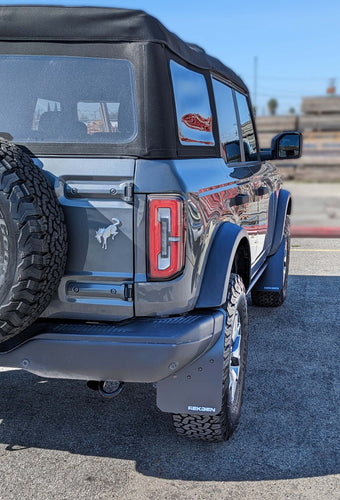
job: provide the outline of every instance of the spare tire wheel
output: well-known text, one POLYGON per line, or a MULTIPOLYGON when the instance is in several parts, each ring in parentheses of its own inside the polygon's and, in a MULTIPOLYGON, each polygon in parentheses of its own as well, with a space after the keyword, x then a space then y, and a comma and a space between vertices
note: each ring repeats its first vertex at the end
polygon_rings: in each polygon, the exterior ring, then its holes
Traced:
POLYGON ((63 213, 54 191, 41 170, 34 164, 29 155, 16 145, 0 140, 0 343, 6 342, 14 337, 31 325, 48 305, 59 284, 65 268, 67 251, 66 232, 63 213))

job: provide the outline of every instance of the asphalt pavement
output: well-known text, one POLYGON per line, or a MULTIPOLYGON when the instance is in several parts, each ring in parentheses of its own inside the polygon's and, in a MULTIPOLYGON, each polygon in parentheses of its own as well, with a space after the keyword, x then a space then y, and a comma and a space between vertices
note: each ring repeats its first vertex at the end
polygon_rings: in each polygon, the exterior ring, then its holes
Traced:
POLYGON ((340 483, 339 347, 340 241, 293 239, 288 297, 282 308, 264 309, 250 306, 250 342, 244 401, 239 428, 228 442, 215 444, 188 441, 176 435, 172 429, 170 415, 162 413, 156 408, 154 387, 132 383, 117 399, 110 402, 102 400, 98 394, 89 390, 84 382, 42 379, 22 371, 1 370, 0 376, 0 499, 26 499, 173 499, 339 499, 340 483))

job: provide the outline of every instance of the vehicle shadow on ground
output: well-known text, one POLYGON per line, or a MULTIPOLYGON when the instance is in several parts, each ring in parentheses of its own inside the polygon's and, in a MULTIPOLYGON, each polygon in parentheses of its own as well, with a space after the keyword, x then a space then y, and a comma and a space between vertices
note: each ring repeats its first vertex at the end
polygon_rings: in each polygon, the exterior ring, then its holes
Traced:
POLYGON ((289 283, 289 297, 281 308, 271 309, 250 308, 250 327, 251 331, 246 389, 240 426, 229 442, 214 444, 188 441, 175 435, 171 426, 171 417, 160 412, 155 406, 155 391, 151 386, 132 384, 127 387, 120 397, 110 402, 102 400, 98 394, 87 389, 86 383, 77 381, 47 380, 19 371, 0 372, 0 441, 4 456, 24 448, 39 448, 57 450, 88 456, 110 457, 135 461, 137 472, 149 476, 171 479, 205 481, 229 481, 283 479, 326 475, 340 472, 336 454, 339 447, 339 403, 336 388, 339 355, 338 332, 339 319, 337 310, 340 293, 340 277, 292 276, 289 283))

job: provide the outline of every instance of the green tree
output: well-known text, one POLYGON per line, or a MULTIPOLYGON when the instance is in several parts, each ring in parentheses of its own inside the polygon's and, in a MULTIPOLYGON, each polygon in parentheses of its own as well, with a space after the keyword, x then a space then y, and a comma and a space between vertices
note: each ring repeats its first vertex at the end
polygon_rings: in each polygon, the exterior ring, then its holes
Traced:
POLYGON ((276 114, 276 110, 278 106, 278 102, 275 98, 271 98, 267 103, 268 109, 271 115, 275 115, 276 114))
POLYGON ((295 111, 296 112, 294 107, 291 107, 289 110, 289 114, 294 115, 295 115, 295 111))

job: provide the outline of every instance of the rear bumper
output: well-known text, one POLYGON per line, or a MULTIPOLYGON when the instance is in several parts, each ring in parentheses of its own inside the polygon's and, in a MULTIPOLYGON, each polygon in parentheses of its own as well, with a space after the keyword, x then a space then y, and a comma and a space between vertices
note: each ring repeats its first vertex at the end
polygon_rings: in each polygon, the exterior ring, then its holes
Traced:
POLYGON ((214 346, 224 329, 225 316, 222 310, 211 311, 167 318, 140 318, 113 325, 101 324, 39 322, 35 324, 32 338, 12 351, 0 354, 0 366, 4 367, 21 368, 29 372, 45 377, 87 380, 117 380, 127 382, 157 382, 177 372, 200 357, 214 346))

